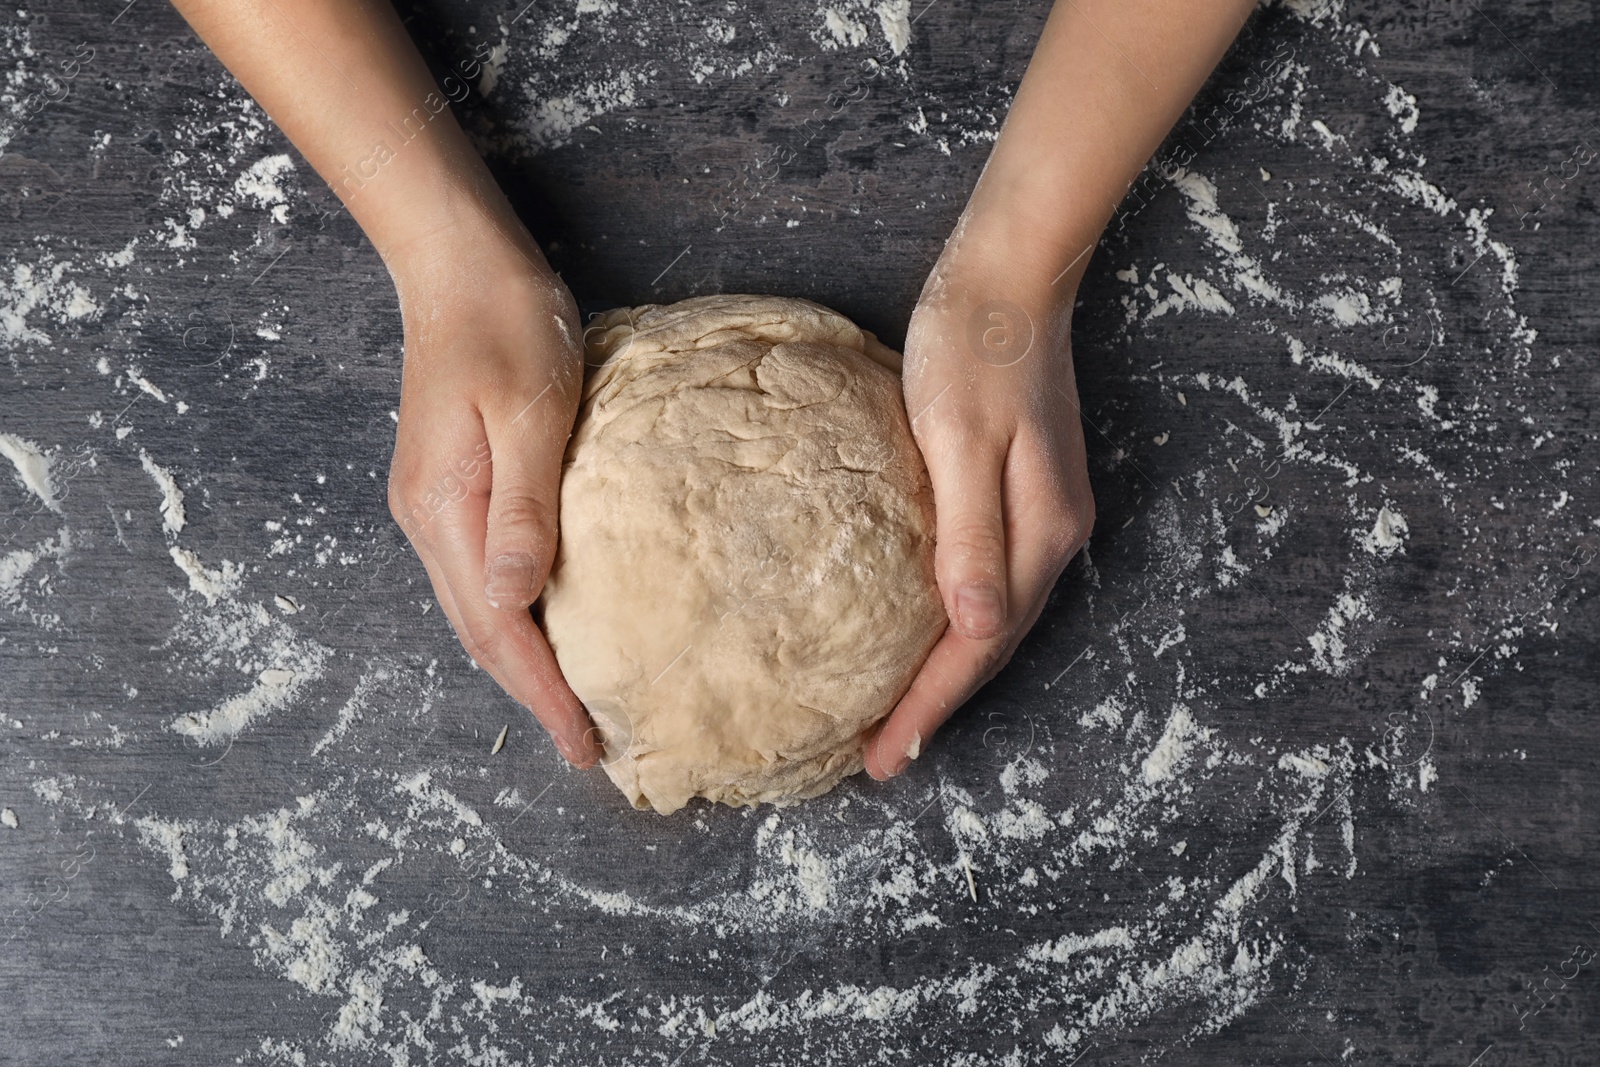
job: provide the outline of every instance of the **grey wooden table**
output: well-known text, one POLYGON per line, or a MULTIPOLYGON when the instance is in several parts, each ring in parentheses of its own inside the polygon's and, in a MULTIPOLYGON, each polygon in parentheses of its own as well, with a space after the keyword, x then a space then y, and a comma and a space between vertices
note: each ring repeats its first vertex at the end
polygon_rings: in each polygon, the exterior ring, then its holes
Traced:
MULTIPOLYGON (((1595 691, 1596 419, 1596 24, 1591 3, 1287 3, 1264 8, 1112 223, 1082 292, 1074 339, 1100 524, 1019 654, 901 781, 853 780, 825 799, 779 812, 695 808, 668 819, 630 811, 602 775, 565 770, 538 729, 461 653, 384 506, 402 333, 387 275, 339 204, 166 5, 56 0, 0 15, 0 351, 0 1062, 22 1064, 1344 1064, 1591 1064, 1600 1017, 1595 691)), ((833 305, 897 344, 923 277, 977 174, 1042 23, 1045 4, 643 4, 427 2, 405 12, 447 92, 587 311, 721 291, 799 294, 833 305)))

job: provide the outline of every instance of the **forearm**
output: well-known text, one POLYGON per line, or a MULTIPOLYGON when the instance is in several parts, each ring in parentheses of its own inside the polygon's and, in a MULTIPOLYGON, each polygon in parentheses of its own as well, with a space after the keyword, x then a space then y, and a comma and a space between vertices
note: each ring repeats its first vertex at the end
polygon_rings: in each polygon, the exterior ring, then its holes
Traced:
POLYGON ((437 86, 387 0, 173 0, 175 7, 335 191, 393 270, 396 259, 434 235, 489 226, 537 258, 536 250, 448 107, 449 98, 462 99, 469 86, 455 75, 437 86))
POLYGON ((1254 5, 1253 0, 1057 0, 993 153, 974 194, 959 238, 1002 249, 1010 268, 1075 285, 1114 209, 1234 39, 1254 5))

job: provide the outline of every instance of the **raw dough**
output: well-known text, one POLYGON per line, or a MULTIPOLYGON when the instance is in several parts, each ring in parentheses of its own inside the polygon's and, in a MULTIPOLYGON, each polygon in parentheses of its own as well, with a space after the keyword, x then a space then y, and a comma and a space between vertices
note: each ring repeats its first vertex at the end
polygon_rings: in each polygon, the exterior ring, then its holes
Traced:
POLYGON ((634 806, 671 814, 696 795, 735 806, 790 802, 819 795, 863 767, 862 732, 890 711, 947 625, 933 570, 934 522, 932 491, 901 400, 899 356, 837 313, 802 299, 725 295, 609 312, 585 333, 590 373, 562 475, 559 550, 542 598, 543 623, 565 676, 605 734, 606 771, 634 806))

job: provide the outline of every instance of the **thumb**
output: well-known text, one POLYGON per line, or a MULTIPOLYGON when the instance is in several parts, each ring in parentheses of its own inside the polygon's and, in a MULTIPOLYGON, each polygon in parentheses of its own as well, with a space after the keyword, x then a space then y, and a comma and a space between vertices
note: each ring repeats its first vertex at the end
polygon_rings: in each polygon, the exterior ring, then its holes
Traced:
POLYGON ((550 570, 557 542, 560 475, 566 435, 550 430, 544 419, 534 419, 534 411, 551 397, 531 398, 510 409, 523 412, 488 430, 492 452, 492 474, 484 558, 484 597, 498 610, 525 610, 537 599, 550 570))
POLYGON ((936 439, 924 448, 936 506, 936 575, 946 612, 955 631, 972 640, 989 640, 1003 631, 1008 613, 1006 547, 1002 500, 1002 476, 1006 453, 1005 440, 989 440, 954 429, 948 422, 929 427, 929 435, 936 439))

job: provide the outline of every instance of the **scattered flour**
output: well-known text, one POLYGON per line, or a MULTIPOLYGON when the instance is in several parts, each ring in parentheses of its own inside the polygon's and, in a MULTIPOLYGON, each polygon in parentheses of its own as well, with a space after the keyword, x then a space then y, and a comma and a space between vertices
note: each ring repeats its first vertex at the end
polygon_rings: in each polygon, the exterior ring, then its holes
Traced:
POLYGON ((228 596, 237 589, 243 573, 243 566, 224 560, 218 570, 207 569, 196 553, 180 546, 174 545, 169 548, 170 558, 187 577, 190 589, 204 597, 207 603, 214 605, 221 599, 228 596))
POLYGON ((1402 133, 1409 135, 1415 131, 1420 114, 1416 98, 1397 85, 1391 85, 1384 99, 1390 114, 1395 118, 1402 133))
POLYGON ((1142 771, 1145 783, 1152 785, 1172 778, 1188 754, 1190 738, 1196 733, 1194 721, 1188 709, 1181 706, 1174 710, 1158 743, 1142 763, 1142 771))
MULTIPOLYGON (((163 525, 169 535, 175 536, 183 530, 186 523, 183 492, 170 472, 156 463, 145 449, 140 449, 141 466, 156 484, 162 494, 160 509, 163 525)), ((188 570, 184 563, 180 562, 180 566, 188 570)), ((178 559, 175 549, 174 560, 178 559)))
POLYGON ((52 479, 52 460, 37 444, 16 436, 0 433, 0 455, 10 461, 23 488, 33 495, 48 509, 60 515, 62 509, 52 479))
POLYGON ((1362 546, 1370 553, 1386 557, 1403 550, 1409 528, 1403 516, 1386 503, 1379 510, 1371 530, 1365 533, 1361 539, 1362 546))
POLYGON ((1306 639, 1313 650, 1312 663, 1329 674, 1340 675, 1348 673, 1355 662, 1351 657, 1356 625, 1360 622, 1374 620, 1375 616, 1366 598, 1348 592, 1340 595, 1329 609, 1322 625, 1306 639))
POLYGON ((881 28, 893 54, 897 56, 906 51, 910 44, 911 34, 910 0, 881 0, 877 8, 877 12, 881 28))
POLYGON ((828 7, 823 10, 823 27, 831 37, 835 46, 859 46, 867 40, 868 31, 865 23, 854 20, 835 7, 828 7))
MULTIPOLYGON (((254 686, 246 692, 230 699, 208 712, 181 715, 171 723, 171 729, 204 745, 213 745, 232 741, 255 721, 291 703, 297 691, 312 674, 303 674, 293 669, 269 668, 260 674, 254 686)), ((320 669, 321 659, 314 661, 313 670, 320 669)))
POLYGON ((281 179, 295 172, 294 163, 287 154, 276 154, 262 158, 245 170, 233 183, 233 190, 236 196, 270 212, 273 221, 281 224, 287 221, 288 209, 288 194, 280 183, 281 179))
POLYGON ((39 263, 31 264, 12 261, 8 282, 0 272, 0 339, 13 344, 36 344, 49 347, 52 343, 50 335, 29 322, 30 318, 48 316, 61 325, 90 319, 101 312, 101 307, 83 286, 67 278, 74 268, 68 263, 55 261, 47 255, 39 263))
POLYGON ((22 581, 41 559, 52 557, 60 558, 70 546, 70 533, 64 530, 59 539, 48 540, 30 549, 14 549, 0 556, 0 605, 17 606, 23 599, 22 581))

